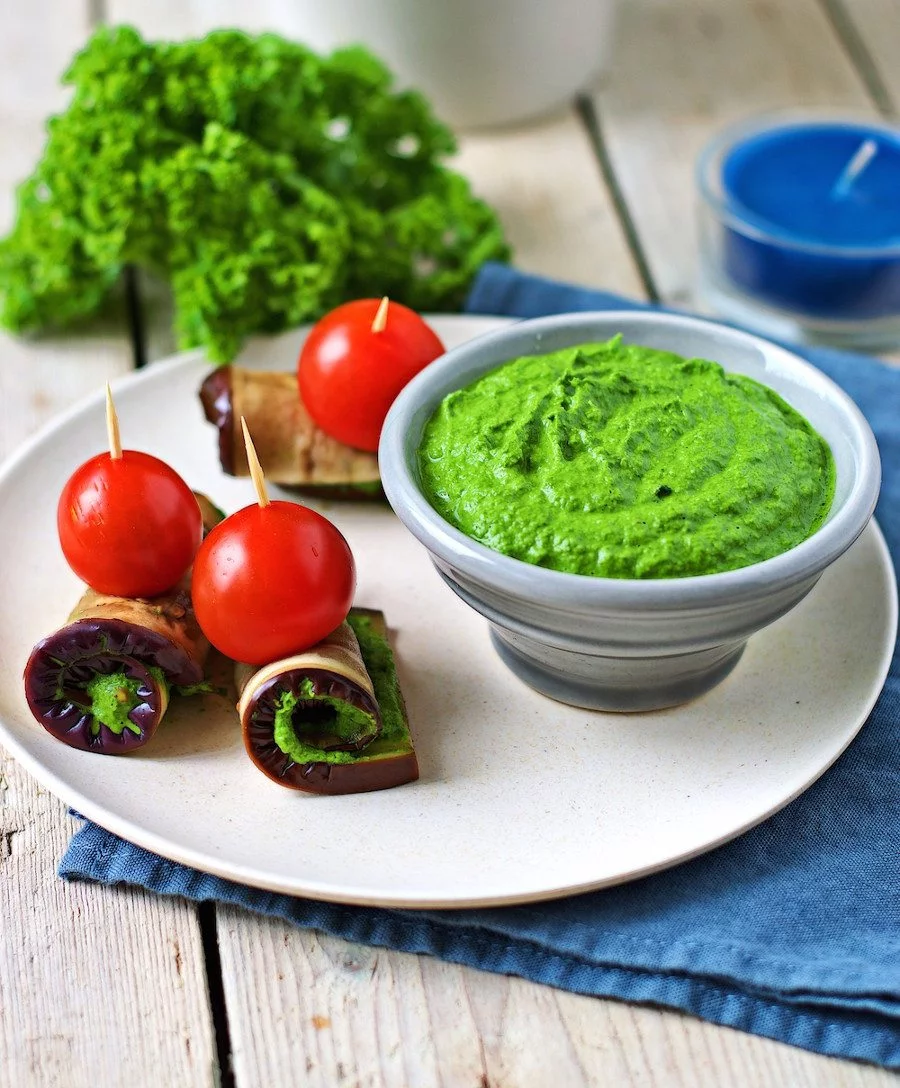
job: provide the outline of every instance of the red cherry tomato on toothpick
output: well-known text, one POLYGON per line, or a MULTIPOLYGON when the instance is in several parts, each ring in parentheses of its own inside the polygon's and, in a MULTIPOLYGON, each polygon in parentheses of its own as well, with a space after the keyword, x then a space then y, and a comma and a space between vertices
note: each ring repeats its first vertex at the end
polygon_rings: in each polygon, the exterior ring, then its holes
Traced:
POLYGON ((385 298, 358 300, 341 305, 321 319, 312 329, 301 350, 298 366, 300 396, 312 418, 322 430, 344 444, 376 453, 383 422, 391 405, 405 385, 423 368, 444 352, 444 346, 437 336, 415 311, 385 298))
POLYGON ((173 587, 189 569, 202 538, 202 517, 197 500, 185 481, 166 463, 146 453, 121 449, 114 409, 107 390, 107 413, 111 451, 91 458, 75 471, 63 488, 57 508, 57 524, 61 548, 73 572, 99 593, 125 597, 153 597, 173 587))
POLYGON ((211 644, 232 659, 260 666, 309 648, 330 633, 347 617, 355 587, 355 566, 349 546, 337 527, 318 513, 293 502, 269 501, 252 445, 248 439, 248 457, 260 501, 229 516, 208 534, 196 556, 192 577, 192 600, 197 620, 211 644))

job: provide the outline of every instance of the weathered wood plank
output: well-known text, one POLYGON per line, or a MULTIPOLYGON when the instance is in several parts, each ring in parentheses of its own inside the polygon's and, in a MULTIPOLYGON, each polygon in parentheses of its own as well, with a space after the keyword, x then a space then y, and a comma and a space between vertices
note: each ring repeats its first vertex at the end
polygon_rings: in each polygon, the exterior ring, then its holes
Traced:
POLYGON ((64 883, 55 877, 55 867, 76 824, 59 801, 40 787, 0 749, 0 914, 5 922, 0 946, 0 1083, 18 1088, 110 1088, 123 1084, 152 1088, 165 1084, 214 1085, 217 1081, 202 950, 194 907, 182 901, 163 900, 138 891, 64 883))
MULTIPOLYGON (((0 955, 0 1083, 18 1088, 91 1088, 129 1084, 137 1088, 171 1084, 212 1085, 217 1079, 201 943, 194 908, 133 892, 62 884, 54 872, 75 825, 60 801, 50 795, 0 749, 0 917, 4 918, 0 955)), ((88 3, 34 0, 25 5, 5 5, 0 40, 0 230, 6 232, 13 216, 12 185, 29 172, 43 145, 43 119, 66 104, 57 78, 89 31, 88 3)), ((131 351, 122 320, 72 336, 22 340, 0 335, 0 458, 7 455, 41 424, 109 379, 130 370, 131 351)), ((55 496, 37 496, 40 501, 55 502, 55 496)), ((0 536, 16 527, 1 525, 0 536)))
POLYGON ((697 256, 694 171, 695 158, 708 139, 725 124, 756 113, 785 107, 843 107, 875 112, 858 75, 817 0, 730 0, 726 4, 707 0, 635 0, 622 6, 614 65, 595 97, 609 157, 627 200, 659 294, 667 303, 696 306, 697 256))
MULTIPOLYGON (((67 95, 58 78, 89 31, 87 3, 76 2, 62 6, 53 0, 37 0, 26 5, 7 5, 3 13, 3 30, 0 39, 0 234, 6 233, 14 219, 14 186, 31 171, 43 145, 45 118, 65 107, 67 95)), ((132 360, 121 321, 116 329, 90 329, 69 337, 18 339, 0 332, 0 459, 4 457, 44 421, 113 376, 129 371, 132 360)))
POLYGON ((634 296, 641 295, 641 284, 613 204, 605 189, 582 124, 570 111, 544 122, 489 134, 473 133, 462 136, 456 166, 471 180, 477 193, 497 209, 513 247, 516 266, 530 272, 634 296))
POLYGON ((692 1088, 699 1084, 727 1088, 771 1088, 772 1084, 801 1088, 889 1088, 897 1079, 887 1071, 833 1060, 672 1013, 586 997, 416 956, 357 946, 230 908, 219 912, 226 996, 233 1024, 241 1026, 234 1048, 234 1069, 239 1088, 267 1088, 294 1078, 310 1088, 357 1085, 361 1088, 452 1088, 481 1085, 544 1088, 548 1085, 692 1088))
POLYGON ((884 115, 900 119, 900 11, 895 0, 820 0, 847 52, 865 82, 871 98, 884 115))
POLYGON ((597 1083, 600 1072, 616 1076, 607 1083, 627 1084, 627 1057, 615 1037, 600 1029, 605 1016, 604 1004, 497 975, 485 974, 422 957, 357 946, 267 920, 248 925, 245 913, 231 909, 222 912, 223 962, 228 1003, 235 1020, 242 1024, 241 1046, 234 1049, 234 1066, 238 1084, 245 1088, 282 1083, 292 1069, 312 1088, 326 1088, 345 1083, 374 1088, 404 1088, 408 1086, 513 1085, 522 1088, 558 1083, 575 1088, 597 1083), (254 977, 248 976, 247 964, 254 964, 254 977))
MULTIPOLYGON (((900 123, 900 7, 895 0, 853 0, 851 5, 838 0, 822 0, 838 35, 867 87, 871 98, 884 116, 900 123)), ((900 365, 900 350, 883 356, 890 362, 900 365)))

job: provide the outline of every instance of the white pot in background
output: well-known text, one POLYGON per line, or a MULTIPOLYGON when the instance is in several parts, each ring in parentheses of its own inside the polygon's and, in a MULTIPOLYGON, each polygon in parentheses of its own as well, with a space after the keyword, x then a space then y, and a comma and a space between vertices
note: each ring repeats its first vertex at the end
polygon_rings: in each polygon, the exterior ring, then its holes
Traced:
POLYGON ((323 52, 348 43, 363 43, 390 66, 402 84, 415 86, 427 95, 441 119, 458 128, 499 125, 535 117, 560 107, 599 73, 609 54, 615 0, 267 0, 280 30, 323 52))

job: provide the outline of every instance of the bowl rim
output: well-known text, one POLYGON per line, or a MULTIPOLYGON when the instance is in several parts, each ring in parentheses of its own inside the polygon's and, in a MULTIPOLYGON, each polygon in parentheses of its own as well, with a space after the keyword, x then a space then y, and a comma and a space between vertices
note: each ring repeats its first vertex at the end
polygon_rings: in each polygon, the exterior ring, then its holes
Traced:
MULTIPOLYGON (((627 607, 640 611, 719 605, 760 597, 817 576, 859 537, 874 512, 881 485, 880 454, 870 426, 857 405, 844 390, 811 363, 776 343, 714 320, 662 311, 629 309, 573 312, 517 321, 452 348, 417 375, 396 398, 385 421, 378 453, 384 491, 397 516, 435 558, 449 569, 456 568, 492 590, 572 612, 592 613, 599 607, 627 607), (753 348, 799 383, 828 394, 826 399, 838 410, 857 460, 854 482, 841 509, 806 540, 771 558, 741 568, 709 574, 653 579, 623 579, 570 573, 538 566, 488 548, 447 522, 424 497, 407 457, 407 449, 417 449, 421 428, 413 445, 406 436, 423 405, 434 398, 433 408, 450 389, 434 394, 435 388, 443 388, 448 372, 492 346, 506 342, 512 333, 547 333, 573 325, 602 324, 607 329, 618 322, 658 327, 660 323, 709 337, 711 331, 747 348, 753 348)), ((499 361, 486 365, 478 375, 503 364, 499 361)), ((475 380, 473 375, 453 389, 475 380)))

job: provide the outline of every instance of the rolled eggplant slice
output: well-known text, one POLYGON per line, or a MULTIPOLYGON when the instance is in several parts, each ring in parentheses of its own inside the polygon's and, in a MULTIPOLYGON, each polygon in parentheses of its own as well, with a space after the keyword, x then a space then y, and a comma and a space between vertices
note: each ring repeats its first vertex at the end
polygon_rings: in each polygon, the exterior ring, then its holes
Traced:
POLYGON ((238 707, 245 746, 256 767, 279 784, 308 793, 341 794, 378 791, 418 779, 418 766, 382 613, 354 608, 345 624, 308 652, 256 670, 243 664, 236 667, 236 680, 240 696, 238 707), (367 729, 366 714, 374 727, 367 729))
POLYGON ((73 747, 105 754, 118 754, 143 745, 152 737, 165 711, 170 685, 189 686, 201 683, 209 645, 196 623, 187 593, 181 589, 147 600, 106 597, 87 590, 65 626, 40 641, 31 652, 24 674, 26 699, 34 716, 52 735, 73 747), (114 676, 122 708, 111 708, 109 690, 98 678, 114 676))
POLYGON ((119 755, 142 746, 154 735, 168 704, 168 686, 160 670, 149 667, 132 657, 97 650, 95 640, 89 638, 79 652, 75 647, 76 635, 65 649, 69 660, 56 657, 53 652, 58 646, 35 648, 26 671, 26 693, 29 705, 36 718, 57 739, 77 749, 119 755))
POLYGON ((218 430, 220 464, 228 475, 249 476, 249 469, 240 423, 242 416, 246 420, 267 478, 272 482, 322 497, 357 499, 375 499, 383 496, 376 455, 344 445, 323 432, 313 421, 300 399, 295 373, 258 371, 231 365, 220 367, 210 373, 201 385, 200 396, 206 417, 218 430))
MULTIPOLYGON (((64 626, 39 642, 32 651, 24 670, 25 695, 34 717, 50 734, 72 747, 103 754, 121 754, 143 745, 153 736, 167 708, 170 686, 188 687, 202 683, 209 645, 195 618, 189 592, 190 572, 169 592, 153 598, 122 598, 100 594, 87 588, 64 626)), ((223 515, 204 497, 198 496, 207 530, 223 515)))

